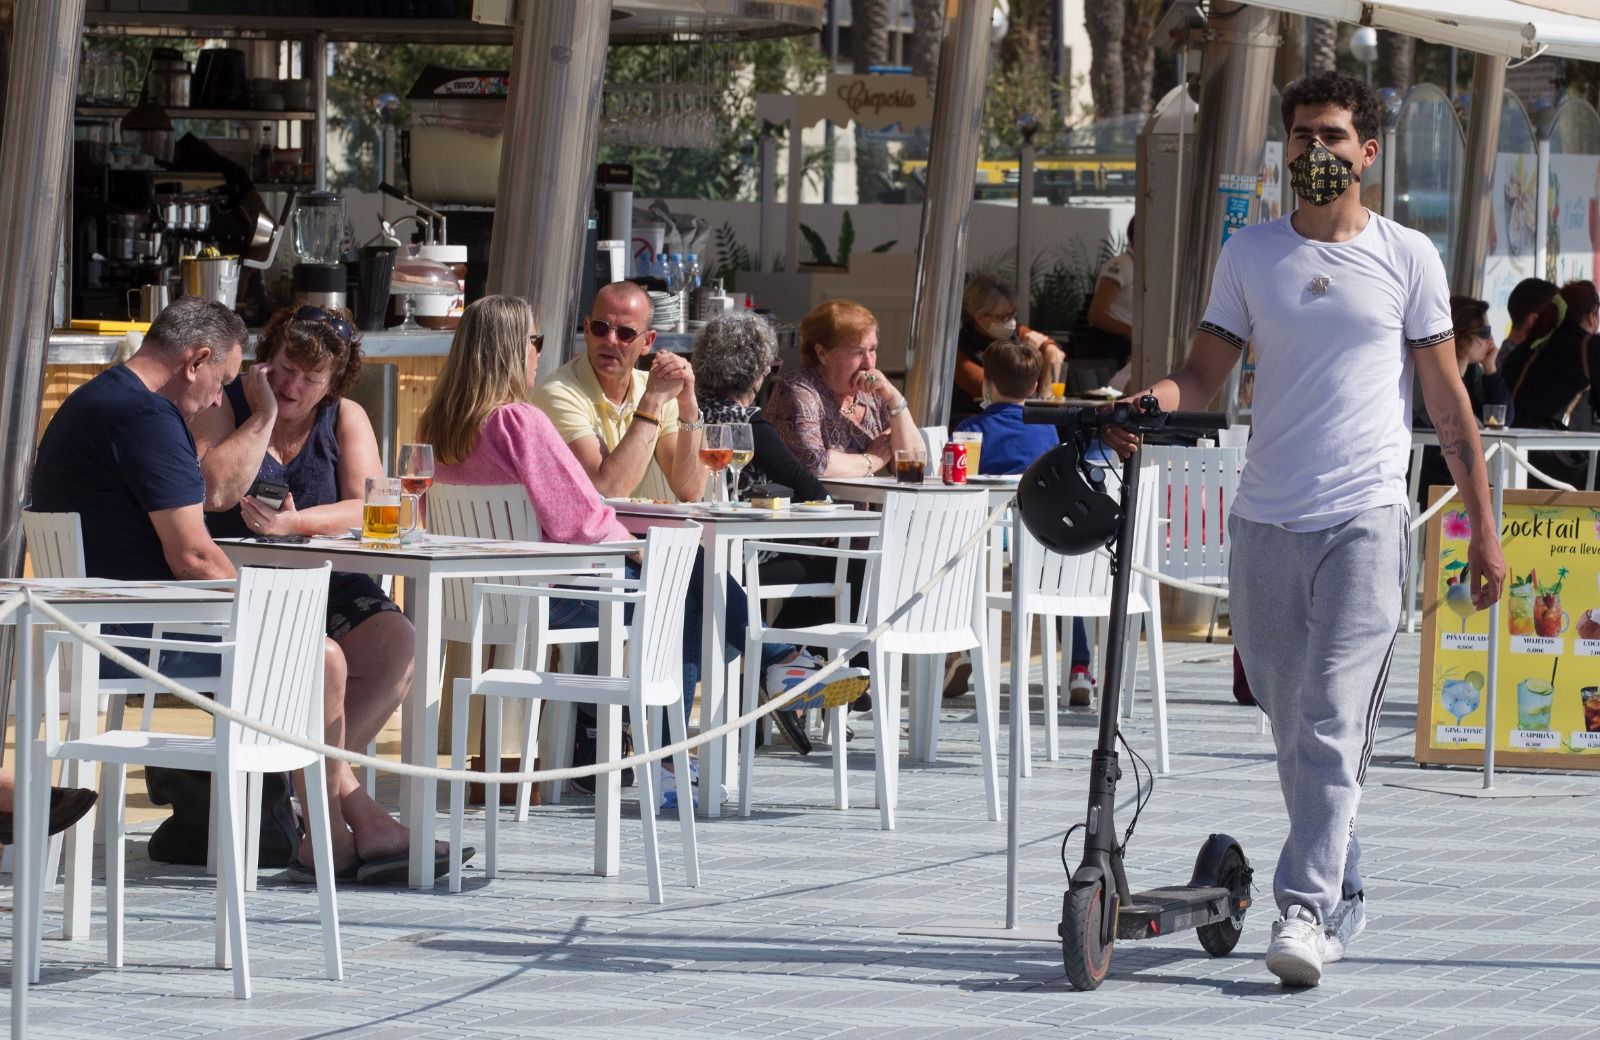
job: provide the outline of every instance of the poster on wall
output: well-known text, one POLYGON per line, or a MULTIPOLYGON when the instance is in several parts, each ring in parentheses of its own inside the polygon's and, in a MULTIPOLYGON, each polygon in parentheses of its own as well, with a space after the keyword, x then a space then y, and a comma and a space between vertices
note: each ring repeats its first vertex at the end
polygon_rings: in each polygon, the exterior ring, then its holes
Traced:
POLYGON ((1559 285, 1573 280, 1592 279, 1600 268, 1600 155, 1578 154, 1551 154, 1550 159, 1550 177, 1547 219, 1547 243, 1543 277, 1559 285))
MULTIPOLYGON (((1600 770, 1600 493, 1507 489, 1501 526, 1507 577, 1497 630, 1490 631, 1490 611, 1473 611, 1466 579, 1470 526, 1465 511, 1447 506, 1427 523, 1422 656, 1419 678, 1415 759, 1426 763, 1481 764, 1485 739, 1493 738, 1499 764, 1600 770), (1488 688, 1490 642, 1497 650, 1497 689, 1488 688), (1495 733, 1486 735, 1488 699, 1495 699, 1495 733)), ((1432 501, 1445 492, 1436 487, 1432 501)))
POLYGON ((1491 209, 1488 250, 1485 264, 1482 297, 1491 304, 1486 318, 1498 341, 1509 334, 1510 320, 1505 304, 1515 286, 1524 279, 1537 276, 1539 267, 1536 251, 1537 215, 1536 209, 1537 157, 1534 153, 1502 153, 1497 156, 1490 199, 1491 209))

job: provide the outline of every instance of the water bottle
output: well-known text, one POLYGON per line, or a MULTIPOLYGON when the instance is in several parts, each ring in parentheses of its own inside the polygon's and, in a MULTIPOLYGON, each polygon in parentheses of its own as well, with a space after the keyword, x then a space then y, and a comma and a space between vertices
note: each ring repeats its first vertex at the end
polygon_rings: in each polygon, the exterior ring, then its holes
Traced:
POLYGON ((687 286, 691 291, 698 290, 702 283, 702 274, 697 254, 691 253, 687 255, 686 269, 686 280, 687 286))

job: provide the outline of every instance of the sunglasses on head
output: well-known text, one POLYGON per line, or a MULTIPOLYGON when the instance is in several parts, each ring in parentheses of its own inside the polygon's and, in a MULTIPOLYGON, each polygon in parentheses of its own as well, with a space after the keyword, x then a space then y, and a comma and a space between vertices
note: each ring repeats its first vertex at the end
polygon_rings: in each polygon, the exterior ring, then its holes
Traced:
POLYGON ((354 337, 354 330, 347 321, 316 306, 307 304, 299 307, 292 315, 292 320, 321 322, 327 325, 344 344, 349 345, 354 337))
POLYGON ((633 341, 639 334, 639 330, 625 326, 614 326, 607 322, 599 319, 589 318, 586 324, 589 333, 597 339, 605 339, 611 332, 615 331, 618 342, 622 344, 627 344, 633 341))

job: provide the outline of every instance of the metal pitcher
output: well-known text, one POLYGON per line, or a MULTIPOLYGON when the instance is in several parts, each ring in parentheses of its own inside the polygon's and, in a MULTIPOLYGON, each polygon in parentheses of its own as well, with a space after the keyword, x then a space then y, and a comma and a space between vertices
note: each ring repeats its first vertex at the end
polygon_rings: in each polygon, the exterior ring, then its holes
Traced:
POLYGON ((218 301, 231 310, 236 303, 240 270, 240 261, 238 256, 218 257, 185 257, 180 262, 183 295, 207 297, 218 301))
POLYGON ((170 301, 169 287, 165 284, 145 284, 133 289, 129 289, 127 294, 131 320, 142 322, 152 322, 170 301), (133 308, 133 297, 136 292, 138 297, 137 312, 133 308))

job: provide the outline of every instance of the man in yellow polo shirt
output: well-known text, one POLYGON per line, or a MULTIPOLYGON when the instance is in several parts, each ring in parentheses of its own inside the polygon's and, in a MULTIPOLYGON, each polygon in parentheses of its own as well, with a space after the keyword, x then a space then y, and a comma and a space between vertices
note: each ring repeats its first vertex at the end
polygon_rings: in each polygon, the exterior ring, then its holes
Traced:
POLYGON ((702 425, 690 362, 667 352, 656 354, 648 373, 635 367, 639 359, 651 350, 656 334, 648 327, 654 310, 648 295, 634 282, 618 282, 603 287, 596 295, 584 328, 587 351, 552 373, 532 394, 532 403, 546 413, 604 498, 636 496, 667 501, 698 501, 703 495, 708 473, 698 458, 702 425))

